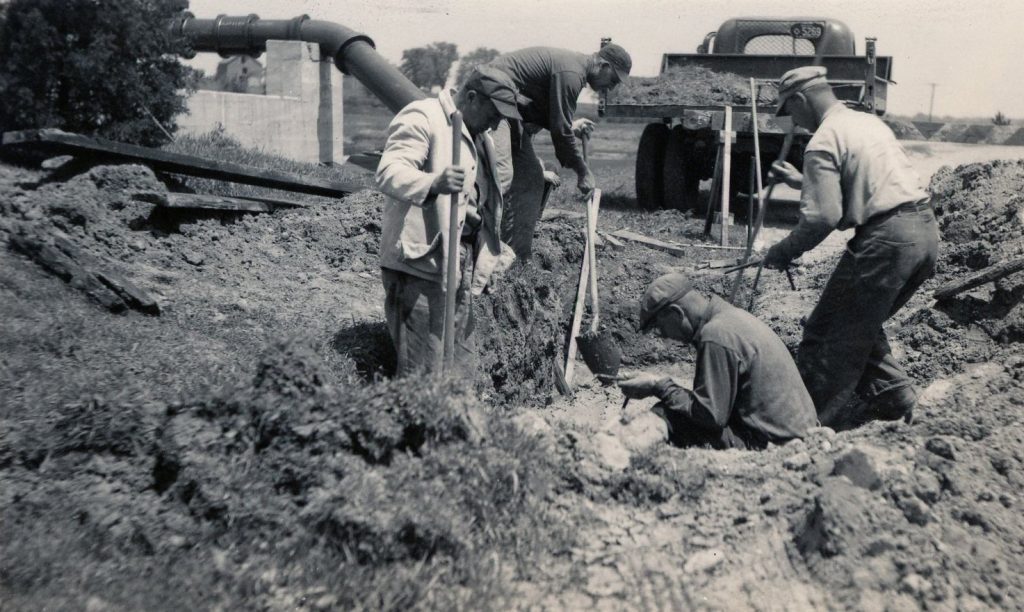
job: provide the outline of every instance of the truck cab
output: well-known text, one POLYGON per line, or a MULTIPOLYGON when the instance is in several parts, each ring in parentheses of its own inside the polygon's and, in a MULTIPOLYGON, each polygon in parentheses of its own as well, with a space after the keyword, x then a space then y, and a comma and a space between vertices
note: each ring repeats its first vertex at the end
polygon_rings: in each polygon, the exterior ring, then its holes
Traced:
POLYGON ((839 20, 824 18, 786 18, 745 17, 726 20, 717 31, 708 33, 696 51, 701 54, 797 55, 856 55, 854 35, 848 26, 839 20))

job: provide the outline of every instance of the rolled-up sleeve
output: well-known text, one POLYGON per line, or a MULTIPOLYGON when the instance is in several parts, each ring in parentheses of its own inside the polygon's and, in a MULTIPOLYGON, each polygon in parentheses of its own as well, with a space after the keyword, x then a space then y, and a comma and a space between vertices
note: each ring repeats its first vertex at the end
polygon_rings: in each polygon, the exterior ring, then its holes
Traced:
POLYGON ((494 145, 494 161, 498 174, 499 187, 503 196, 507 196, 514 176, 512 157, 511 127, 508 119, 503 119, 497 129, 492 132, 492 138, 494 145))
POLYGON ((799 223, 781 243, 790 259, 794 259, 821 243, 838 225, 843 214, 842 201, 842 192, 839 167, 832 155, 821 151, 812 151, 805 154, 799 223))
POLYGON ((430 148, 430 133, 428 117, 420 110, 406 107, 393 119, 388 128, 388 138, 375 177, 377 187, 384 194, 413 205, 422 206, 432 202, 435 197, 429 193, 437 174, 424 171, 430 148))
POLYGON ((577 74, 570 72, 559 72, 551 75, 549 89, 549 128, 557 159, 562 166, 580 172, 585 171, 586 166, 572 130, 572 124, 581 87, 572 82, 579 78, 577 74))
POLYGON ((679 412, 691 423, 698 428, 711 432, 720 432, 728 424, 738 389, 739 371, 738 359, 733 352, 720 345, 710 342, 706 342, 701 345, 697 358, 697 367, 692 391, 686 389, 677 385, 669 379, 662 381, 657 391, 657 395, 669 410, 679 412))

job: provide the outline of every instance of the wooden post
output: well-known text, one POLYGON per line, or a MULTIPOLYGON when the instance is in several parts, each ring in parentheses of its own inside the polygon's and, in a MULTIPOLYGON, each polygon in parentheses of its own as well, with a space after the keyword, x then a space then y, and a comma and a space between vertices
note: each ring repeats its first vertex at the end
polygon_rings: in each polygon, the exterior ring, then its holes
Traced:
POLYGON ((722 246, 728 246, 729 215, 731 188, 730 184, 731 166, 731 147, 733 135, 732 126, 732 106, 725 106, 725 122, 722 134, 723 140, 723 156, 721 180, 721 224, 720 241, 722 246))
POLYGON ((716 152, 715 163, 706 214, 703 236, 707 238, 711 236, 714 216, 718 203, 722 165, 722 160, 723 144, 719 143, 716 152))
MULTIPOLYGON (((456 297, 458 282, 460 241, 459 230, 458 210, 461 193, 454 193, 450 197, 449 228, 447 250, 447 272, 445 302, 445 313, 443 333, 443 370, 446 374, 452 371, 454 364, 454 353, 456 297)), ((452 166, 459 166, 460 160, 462 137, 462 113, 457 110, 451 114, 452 132, 452 166)))

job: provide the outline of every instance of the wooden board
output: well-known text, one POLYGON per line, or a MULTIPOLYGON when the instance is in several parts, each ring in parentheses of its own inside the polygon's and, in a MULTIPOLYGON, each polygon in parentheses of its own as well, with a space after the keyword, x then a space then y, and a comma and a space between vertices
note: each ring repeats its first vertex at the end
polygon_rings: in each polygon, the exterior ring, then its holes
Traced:
POLYGON ((252 200, 213 195, 197 194, 169 193, 165 204, 160 205, 164 207, 178 209, 194 209, 251 212, 270 212, 275 209, 271 204, 252 200))
POLYGON ((35 147, 56 152, 103 159, 140 163, 156 170, 174 173, 329 197, 342 197, 362 188, 358 185, 321 180, 284 172, 256 168, 239 164, 122 143, 70 133, 55 129, 39 129, 3 133, 2 142, 4 146, 18 145, 35 147))
POLYGON ((1024 270, 1024 257, 1005 261, 981 270, 965 278, 945 284, 934 292, 934 298, 938 300, 948 299, 962 292, 989 282, 994 281, 1013 273, 1024 270))
POLYGON ((686 250, 678 245, 655 239, 627 230, 619 230, 610 234, 612 236, 621 239, 639 243, 652 248, 673 254, 673 255, 682 256, 686 254, 686 250))

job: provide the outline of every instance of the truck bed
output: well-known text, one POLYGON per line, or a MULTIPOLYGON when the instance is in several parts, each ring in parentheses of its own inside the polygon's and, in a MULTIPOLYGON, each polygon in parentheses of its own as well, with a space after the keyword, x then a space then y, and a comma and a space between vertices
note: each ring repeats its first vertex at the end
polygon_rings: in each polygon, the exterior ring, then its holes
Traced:
MULTIPOLYGON (((782 55, 709 54, 664 54, 662 64, 662 72, 677 66, 698 65, 718 73, 731 73, 761 81, 777 81, 786 71, 813 63, 814 58, 810 56, 782 55)), ((828 77, 838 97, 844 100, 857 100, 869 75, 874 79, 876 112, 884 114, 887 86, 891 81, 892 57, 878 55, 873 66, 866 56, 853 55, 848 56, 823 56, 820 63, 828 69, 828 77)), ((678 118, 687 129, 721 129, 724 122, 724 106, 700 106, 680 104, 621 104, 609 103, 603 97, 599 109, 600 116, 663 119, 678 118)), ((767 133, 780 133, 785 131, 774 117, 775 106, 767 106, 759 109, 759 129, 767 133)), ((740 132, 752 130, 751 113, 742 111, 733 113, 734 130, 740 132)), ((749 109, 749 106, 734 106, 734 109, 749 109)))

